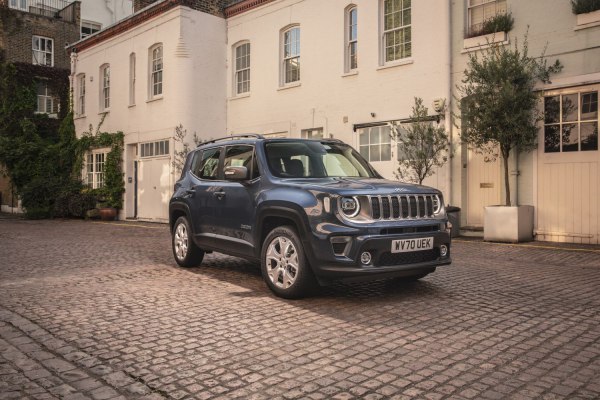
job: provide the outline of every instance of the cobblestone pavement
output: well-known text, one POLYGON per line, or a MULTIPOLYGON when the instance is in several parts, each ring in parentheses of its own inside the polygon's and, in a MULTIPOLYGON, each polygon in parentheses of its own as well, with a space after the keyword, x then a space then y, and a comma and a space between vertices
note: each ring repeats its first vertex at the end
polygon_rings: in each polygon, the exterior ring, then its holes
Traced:
POLYGON ((30 221, 9 219, 0 221, 0 398, 65 399, 159 398, 322 399, 453 398, 480 399, 519 398, 567 398, 596 399, 600 397, 600 252, 597 247, 582 251, 499 245, 458 240, 453 247, 454 263, 415 283, 382 282, 329 288, 309 300, 287 301, 274 297, 262 282, 258 268, 242 260, 210 254, 202 267, 188 270, 177 268, 171 256, 167 226, 123 223, 105 224, 80 221, 30 221))

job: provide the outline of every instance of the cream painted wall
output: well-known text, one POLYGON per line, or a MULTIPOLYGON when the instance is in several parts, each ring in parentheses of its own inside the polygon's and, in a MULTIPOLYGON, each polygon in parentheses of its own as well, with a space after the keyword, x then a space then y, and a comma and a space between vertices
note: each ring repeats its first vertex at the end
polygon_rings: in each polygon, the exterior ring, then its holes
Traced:
MULTIPOLYGON (((182 7, 177 7, 124 33, 78 53, 72 66, 72 73, 75 77, 84 72, 86 77, 86 116, 75 118, 76 132, 80 135, 92 124, 95 128, 99 123, 103 114, 99 107, 100 95, 100 66, 109 62, 111 70, 111 105, 102 126, 103 131, 124 131, 127 150, 124 155, 126 186, 126 197, 122 216, 133 217, 133 183, 127 182, 127 178, 133 176, 133 162, 137 156, 135 151, 137 143, 172 138, 176 126, 182 124, 188 131, 188 141, 192 143, 192 135, 195 131, 200 138, 207 139, 222 135, 226 131, 225 60, 225 21, 221 18, 182 7), (149 100, 149 48, 156 43, 163 43, 164 70, 163 75, 163 97, 149 100), (136 68, 135 105, 129 105, 129 62, 131 53, 136 53, 136 68)), ((173 185, 175 178, 173 172, 169 170, 169 188, 173 185)), ((170 150, 172 155, 174 144, 171 139, 170 150)), ((76 94, 78 89, 77 82, 74 87, 76 94)))
MULTIPOLYGON (((559 0, 530 0, 526 1, 508 0, 508 8, 515 20, 514 29, 508 34, 508 44, 513 47, 516 42, 522 44, 524 36, 528 32, 530 55, 538 56, 545 52, 549 62, 559 59, 564 66, 563 71, 552 78, 553 84, 539 86, 541 90, 548 90, 558 87, 574 87, 600 81, 600 26, 594 26, 582 29, 576 25, 576 17, 571 11, 570 2, 559 0)), ((452 55, 452 88, 461 83, 468 59, 468 55, 464 48, 464 34, 466 27, 467 9, 466 0, 453 0, 452 5, 452 55)), ((538 192, 539 186, 538 151, 519 155, 518 198, 519 205, 535 205, 537 214, 539 202, 538 192)), ((463 180, 460 172, 466 158, 462 155, 460 146, 452 162, 454 171, 451 203, 463 206, 463 210, 467 209, 467 199, 465 195, 468 186, 479 184, 465 179, 468 174, 462 173, 463 180)), ((459 142, 459 129, 454 128, 452 133, 454 142, 459 142)), ((559 209, 553 210, 544 209, 545 214, 560 213, 559 209)), ((543 141, 543 134, 540 129, 539 142, 543 141)), ((594 151, 596 158, 600 161, 599 153, 594 151)), ((588 153, 584 158, 595 157, 588 153)), ((463 224, 466 220, 466 216, 463 212, 463 224)), ((456 123, 460 125, 459 119, 456 123)))
MULTIPOLYGON (((261 133, 287 132, 290 137, 300 137, 303 129, 323 127, 325 132, 358 148, 358 134, 353 132, 353 124, 408 118, 416 95, 422 97, 433 115, 432 101, 437 98, 447 98, 449 89, 448 10, 436 2, 413 2, 412 25, 413 54, 408 64, 384 68, 380 63, 379 42, 379 2, 375 0, 279 0, 227 20, 228 40, 227 52, 228 58, 227 84, 228 102, 228 133, 252 132, 261 133), (299 24, 301 31, 301 86, 280 88, 280 30, 291 24, 299 24), (251 42, 251 92, 249 96, 233 97, 233 45, 244 40, 251 42), (358 6, 358 69, 356 74, 344 74, 344 11, 350 3, 358 6)), ((447 167, 425 183, 447 192, 447 167)), ((373 164, 385 177, 392 178, 396 162, 377 162, 373 164)))

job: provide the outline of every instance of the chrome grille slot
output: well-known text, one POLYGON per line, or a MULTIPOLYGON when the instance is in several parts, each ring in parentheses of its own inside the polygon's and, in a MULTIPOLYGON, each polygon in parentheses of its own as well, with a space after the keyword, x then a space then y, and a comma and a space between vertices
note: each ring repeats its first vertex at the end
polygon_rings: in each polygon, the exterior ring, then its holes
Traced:
POLYGON ((374 196, 370 197, 371 214, 371 218, 375 220, 391 220, 414 219, 430 218, 434 216, 434 205, 440 202, 440 198, 436 195, 386 195, 382 196, 374 196))

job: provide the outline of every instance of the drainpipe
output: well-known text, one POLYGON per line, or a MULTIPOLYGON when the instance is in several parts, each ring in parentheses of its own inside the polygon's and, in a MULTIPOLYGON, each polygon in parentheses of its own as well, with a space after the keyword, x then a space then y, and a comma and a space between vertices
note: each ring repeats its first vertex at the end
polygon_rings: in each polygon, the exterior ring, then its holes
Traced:
MULTIPOLYGON (((448 76, 447 89, 447 96, 445 116, 445 130, 449 133, 450 149, 452 151, 454 143, 453 136, 452 112, 453 102, 452 90, 453 58, 452 60, 453 52, 452 9, 452 0, 447 0, 445 2, 447 17, 447 24, 446 29, 448 40, 446 51, 448 76)), ((448 169, 446 182, 447 188, 447 192, 446 203, 453 203, 452 188, 453 176, 452 178, 453 169, 452 167, 453 161, 450 157, 447 163, 448 169)))
POLYGON ((78 54, 74 51, 72 51, 70 55, 71 73, 69 78, 70 82, 69 95, 69 111, 73 112, 74 111, 73 106, 73 95, 74 95, 73 91, 75 79, 77 68, 77 60, 78 54))

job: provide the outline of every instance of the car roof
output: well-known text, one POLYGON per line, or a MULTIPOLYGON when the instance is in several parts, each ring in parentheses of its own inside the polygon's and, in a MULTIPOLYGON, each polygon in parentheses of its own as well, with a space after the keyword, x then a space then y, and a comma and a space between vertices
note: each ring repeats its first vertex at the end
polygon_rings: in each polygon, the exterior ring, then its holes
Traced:
POLYGON ((338 139, 331 139, 327 138, 319 139, 289 138, 266 138, 261 135, 235 135, 216 139, 212 139, 206 142, 200 143, 197 147, 197 149, 203 149, 227 145, 225 146, 244 144, 252 145, 258 142, 283 142, 287 141, 292 142, 328 142, 346 144, 338 139))

